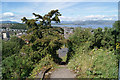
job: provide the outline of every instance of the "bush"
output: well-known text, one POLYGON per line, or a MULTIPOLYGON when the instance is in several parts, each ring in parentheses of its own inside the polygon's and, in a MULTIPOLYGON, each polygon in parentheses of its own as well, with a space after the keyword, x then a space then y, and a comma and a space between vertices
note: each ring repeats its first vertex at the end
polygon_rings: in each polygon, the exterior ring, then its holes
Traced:
POLYGON ((33 68, 33 64, 29 58, 29 57, 26 56, 22 57, 24 56, 14 54, 14 55, 8 57, 2 61, 2 71, 3 79, 19 78, 21 78, 28 77, 30 72, 31 72, 33 68))
POLYGON ((25 43, 24 42, 22 39, 16 37, 12 37, 9 41, 6 42, 6 41, 1 42, 3 43, 2 46, 2 59, 4 59, 14 54, 18 54, 20 50, 25 43))
POLYGON ((88 41, 88 40, 92 35, 91 31, 90 33, 91 29, 89 28, 85 28, 77 27, 74 32, 74 34, 69 37, 70 41, 74 44, 79 46, 82 45, 87 41, 88 41))
POLYGON ((51 67, 55 67, 56 65, 53 60, 51 56, 52 55, 46 55, 46 57, 42 58, 36 65, 36 66, 32 71, 30 74, 29 78, 36 78, 36 75, 40 73, 40 72, 45 70, 51 67))

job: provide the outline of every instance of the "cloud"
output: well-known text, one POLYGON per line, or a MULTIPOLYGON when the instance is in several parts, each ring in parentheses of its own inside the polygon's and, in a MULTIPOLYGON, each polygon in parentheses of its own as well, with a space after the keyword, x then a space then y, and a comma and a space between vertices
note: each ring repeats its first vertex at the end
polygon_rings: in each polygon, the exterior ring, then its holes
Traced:
POLYGON ((12 9, 11 11, 14 11, 21 14, 27 14, 32 15, 33 12, 36 13, 44 15, 44 14, 48 13, 48 11, 55 9, 59 9, 60 10, 74 5, 78 3, 73 3, 59 2, 61 3, 55 2, 35 2, 33 3, 29 3, 25 6, 17 7, 17 10, 12 9), (31 7, 31 5, 32 5, 32 6, 31 7))
POLYGON ((85 19, 92 20, 117 20, 117 15, 88 15, 90 16, 85 16, 85 19))
POLYGON ((15 21, 19 22, 20 20, 20 16, 13 14, 15 13, 10 12, 7 12, 0 14, 1 15, 0 20, 5 21, 15 21))
POLYGON ((7 20, 13 19, 15 17, 14 13, 10 12, 6 12, 2 14, 0 14, 1 15, 0 19, 7 20))
POLYGON ((79 16, 75 17, 69 17, 61 16, 59 17, 61 21, 79 21, 92 20, 117 20, 118 16, 117 18, 117 15, 89 15, 87 16, 82 16, 84 17, 79 16))
POLYGON ((71 17, 61 16, 59 17, 61 21, 73 21, 82 20, 82 18, 80 17, 71 17))
POLYGON ((20 20, 24 17, 27 17, 29 19, 36 18, 34 16, 26 15, 15 14, 12 12, 6 12, 1 14, 0 15, 0 20, 3 21, 12 21, 21 22, 19 23, 23 22, 20 20))
POLYGON ((15 15, 11 12, 7 12, 3 13, 3 16, 13 16, 15 15))
MULTIPOLYGON (((81 16, 79 15, 75 17, 71 17, 67 16, 69 17, 65 16, 59 16, 60 20, 63 21, 79 21, 92 20, 117 20, 118 16, 117 18, 117 15, 95 15, 81 16)), ((0 14, 1 15, 3 16, 0 18, 0 21, 2 19, 4 21, 8 21, 6 20, 11 21, 22 22, 21 19, 23 17, 28 17, 26 18, 30 19, 34 18, 32 19, 36 18, 32 15, 33 16, 27 15, 21 15, 15 14, 12 12, 6 12, 2 14, 0 14)))

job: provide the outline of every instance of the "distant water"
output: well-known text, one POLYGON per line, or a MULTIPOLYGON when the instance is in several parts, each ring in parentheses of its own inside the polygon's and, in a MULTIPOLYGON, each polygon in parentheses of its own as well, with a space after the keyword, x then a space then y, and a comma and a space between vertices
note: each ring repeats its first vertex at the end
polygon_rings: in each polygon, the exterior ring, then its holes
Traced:
POLYGON ((102 27, 100 28, 108 27, 112 27, 112 25, 52 25, 52 26, 65 27, 82 27, 89 28, 87 27, 95 28, 102 27))

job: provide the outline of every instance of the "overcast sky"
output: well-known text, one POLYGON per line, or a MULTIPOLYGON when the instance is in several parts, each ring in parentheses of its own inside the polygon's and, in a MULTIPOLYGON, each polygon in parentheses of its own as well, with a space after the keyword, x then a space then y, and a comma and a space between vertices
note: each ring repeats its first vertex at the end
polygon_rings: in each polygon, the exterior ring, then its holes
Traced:
POLYGON ((7 20, 21 22, 21 18, 24 17, 26 17, 30 19, 30 18, 34 18, 32 14, 33 12, 39 14, 43 15, 47 13, 51 10, 55 9, 59 9, 59 10, 62 15, 61 18, 60 16, 61 21, 70 21, 87 20, 117 20, 118 12, 118 2, 6 2, 10 0, 6 0, 6 1, 2 2, 2 13, 0 15, 2 15, 2 17, 0 17, 0 21, 2 20, 6 21, 7 20))

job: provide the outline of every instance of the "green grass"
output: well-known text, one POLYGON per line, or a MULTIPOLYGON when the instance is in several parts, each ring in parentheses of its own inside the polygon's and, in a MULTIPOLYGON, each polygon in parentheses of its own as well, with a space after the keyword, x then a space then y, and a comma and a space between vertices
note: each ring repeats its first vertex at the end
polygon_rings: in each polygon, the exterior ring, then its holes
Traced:
POLYGON ((117 57, 118 56, 114 55, 112 51, 105 50, 105 51, 101 49, 95 50, 93 48, 93 50, 86 53, 81 53, 83 52, 78 49, 76 52, 76 53, 73 58, 72 58, 68 64, 68 67, 75 71, 77 73, 77 77, 80 78, 117 78, 118 76, 118 63, 117 65, 118 60, 116 59, 117 57))

